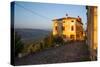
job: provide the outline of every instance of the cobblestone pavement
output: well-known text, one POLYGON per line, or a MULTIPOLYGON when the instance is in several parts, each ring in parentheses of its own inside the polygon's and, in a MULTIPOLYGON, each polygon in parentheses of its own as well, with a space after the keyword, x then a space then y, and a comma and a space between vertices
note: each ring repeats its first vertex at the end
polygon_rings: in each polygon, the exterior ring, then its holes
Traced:
POLYGON ((39 64, 43 64, 58 63, 73 62, 85 61, 89 61, 90 60, 89 56, 89 52, 87 48, 87 45, 83 42, 73 42, 59 47, 50 48, 42 51, 34 54, 34 53, 24 57, 15 59, 15 65, 26 65, 39 64))

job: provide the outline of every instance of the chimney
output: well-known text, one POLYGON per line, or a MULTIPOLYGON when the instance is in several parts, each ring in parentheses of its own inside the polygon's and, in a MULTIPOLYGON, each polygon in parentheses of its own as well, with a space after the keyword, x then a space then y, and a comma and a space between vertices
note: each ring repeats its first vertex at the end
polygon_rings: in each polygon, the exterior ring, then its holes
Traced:
POLYGON ((68 14, 66 12, 66 17, 68 17, 68 14))
POLYGON ((78 21, 81 21, 81 19, 78 15, 78 21))

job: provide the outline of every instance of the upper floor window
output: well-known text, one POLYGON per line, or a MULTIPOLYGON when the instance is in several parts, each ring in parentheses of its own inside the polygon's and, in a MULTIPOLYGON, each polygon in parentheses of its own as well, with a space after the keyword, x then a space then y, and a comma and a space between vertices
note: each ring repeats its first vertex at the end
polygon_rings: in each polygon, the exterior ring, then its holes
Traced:
POLYGON ((63 32, 65 29, 65 27, 63 25, 62 28, 63 32))
POLYGON ((55 28, 56 32, 57 30, 57 25, 55 28))
POLYGON ((73 20, 70 22, 75 22, 73 20))
POLYGON ((72 27, 71 25, 71 31, 75 30, 74 29, 73 25, 72 27))

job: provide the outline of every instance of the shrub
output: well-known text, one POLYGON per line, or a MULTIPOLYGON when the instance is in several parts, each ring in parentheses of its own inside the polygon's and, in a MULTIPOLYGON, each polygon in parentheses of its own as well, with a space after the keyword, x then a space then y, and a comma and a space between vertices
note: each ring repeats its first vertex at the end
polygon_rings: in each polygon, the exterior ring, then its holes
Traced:
POLYGON ((22 44, 21 39, 19 35, 15 32, 14 34, 15 38, 14 39, 15 43, 14 46, 15 44, 14 50, 15 48, 14 54, 15 52, 15 56, 18 56, 18 52, 19 53, 22 51, 23 47, 23 42, 22 44))
POLYGON ((64 42, 62 37, 58 36, 55 36, 53 40, 54 42, 58 44, 62 44, 64 42))
POLYGON ((53 35, 51 33, 50 35, 44 38, 44 47, 47 48, 53 46, 54 42, 53 39, 53 35))

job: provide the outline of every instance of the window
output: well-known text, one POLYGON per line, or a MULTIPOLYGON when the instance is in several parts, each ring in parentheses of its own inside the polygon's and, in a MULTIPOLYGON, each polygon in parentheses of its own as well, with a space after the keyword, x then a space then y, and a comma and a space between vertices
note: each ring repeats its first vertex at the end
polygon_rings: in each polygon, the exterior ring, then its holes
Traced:
POLYGON ((65 27, 63 25, 62 28, 63 32, 65 29, 65 27))
POLYGON ((71 31, 75 30, 74 29, 73 25, 72 27, 71 25, 71 31))
POLYGON ((57 30, 57 25, 55 28, 56 32, 57 30))
POLYGON ((73 20, 70 22, 75 22, 73 20))
POLYGON ((79 34, 76 34, 76 37, 79 38, 80 37, 79 34))
POLYGON ((70 35, 70 37, 73 41, 74 39, 74 35, 70 35))
POLYGON ((83 32, 80 33, 83 35, 83 32))
POLYGON ((65 21, 62 22, 65 23, 65 21))

